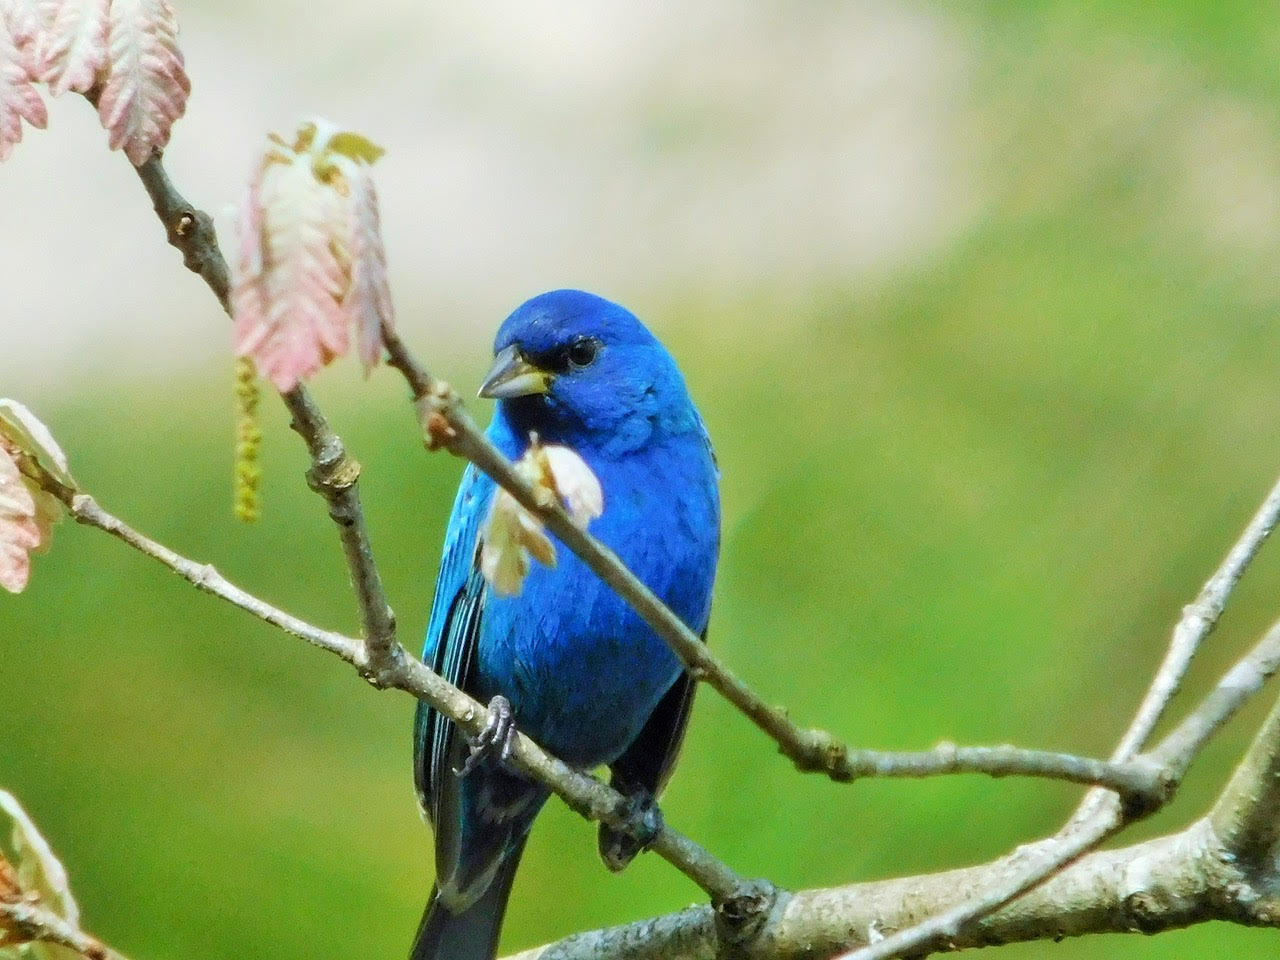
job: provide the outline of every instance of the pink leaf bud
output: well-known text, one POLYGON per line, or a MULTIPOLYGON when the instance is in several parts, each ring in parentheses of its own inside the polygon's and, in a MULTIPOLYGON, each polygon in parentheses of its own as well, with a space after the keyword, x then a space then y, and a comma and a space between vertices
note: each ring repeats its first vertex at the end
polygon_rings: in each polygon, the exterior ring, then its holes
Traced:
POLYGON ((292 144, 274 135, 238 213, 239 247, 232 297, 237 355, 252 357, 265 376, 280 390, 285 392, 349 349, 349 329, 355 325, 361 357, 367 370, 379 362, 383 333, 393 318, 376 194, 368 166, 382 151, 359 135, 340 131, 322 120, 302 124, 292 144))
POLYGON ((17 0, 0 0, 0 70, 0 161, 7 159, 13 148, 22 138, 22 119, 37 128, 43 129, 47 123, 47 113, 45 105, 32 83, 35 78, 35 68, 32 50, 36 43, 37 22, 29 18, 34 17, 33 9, 18 5, 17 0))
POLYGON ((190 86, 177 40, 178 27, 173 9, 166 0, 111 0, 107 36, 106 80, 98 102, 100 120, 108 132, 110 149, 122 149, 136 167, 142 165, 154 151, 167 145, 173 123, 183 115, 190 86))
MULTIPOLYGON (((555 549, 541 522, 504 489, 495 491, 492 505, 481 534, 480 570, 494 591, 502 595, 518 595, 529 572, 531 556, 547 566, 554 566, 556 561, 555 549)), ((585 528, 590 520, 600 516, 603 510, 603 496, 599 480, 582 458, 568 447, 557 445, 542 446, 535 438, 515 467, 543 496, 559 498, 577 524, 585 528)))
POLYGON ((107 63, 108 16, 109 0, 54 0, 44 6, 46 19, 37 44, 37 54, 42 78, 56 96, 67 91, 88 92, 97 81, 99 72, 107 63))
POLYGON ((46 550, 51 540, 52 527, 62 516, 62 503, 40 485, 52 481, 74 490, 75 483, 69 472, 65 456, 47 428, 25 406, 7 398, 0 398, 0 586, 11 592, 19 592, 26 587, 30 571, 30 553, 46 550))

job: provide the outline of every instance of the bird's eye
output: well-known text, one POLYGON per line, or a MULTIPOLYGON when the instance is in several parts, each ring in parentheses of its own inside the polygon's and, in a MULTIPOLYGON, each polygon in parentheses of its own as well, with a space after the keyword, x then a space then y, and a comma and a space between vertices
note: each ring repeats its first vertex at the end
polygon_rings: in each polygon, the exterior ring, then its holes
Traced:
POLYGON ((588 366, 596 359, 601 345, 599 340, 593 337, 582 337, 574 341, 567 349, 566 357, 570 366, 574 368, 580 368, 588 366))

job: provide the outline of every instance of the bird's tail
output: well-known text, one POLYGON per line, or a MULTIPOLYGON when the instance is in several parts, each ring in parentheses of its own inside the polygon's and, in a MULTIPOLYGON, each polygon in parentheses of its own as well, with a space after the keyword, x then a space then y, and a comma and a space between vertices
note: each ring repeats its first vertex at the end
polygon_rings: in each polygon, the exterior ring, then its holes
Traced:
POLYGON ((474 904, 456 913, 450 910, 434 886, 411 950, 410 960, 495 960, 501 927, 515 874, 523 849, 523 841, 505 859, 486 890, 474 904))

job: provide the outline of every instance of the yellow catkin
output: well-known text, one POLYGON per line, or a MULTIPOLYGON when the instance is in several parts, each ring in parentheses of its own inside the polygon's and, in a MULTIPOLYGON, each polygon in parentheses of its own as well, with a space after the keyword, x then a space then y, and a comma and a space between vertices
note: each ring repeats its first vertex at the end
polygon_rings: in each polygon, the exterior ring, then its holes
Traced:
POLYGON ((236 431, 234 474, 234 513, 238 520, 247 523, 257 522, 261 512, 259 485, 261 473, 258 460, 262 437, 257 418, 259 396, 256 367, 250 357, 237 358, 235 369, 236 431))

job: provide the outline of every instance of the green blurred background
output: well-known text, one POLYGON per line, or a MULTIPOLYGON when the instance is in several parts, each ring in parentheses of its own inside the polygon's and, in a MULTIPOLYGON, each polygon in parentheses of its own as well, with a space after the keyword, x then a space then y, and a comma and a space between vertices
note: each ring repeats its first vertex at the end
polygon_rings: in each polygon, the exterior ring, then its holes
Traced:
MULTIPOLYGON (((591 13, 551 0, 472 13, 380 0, 355 24, 347 6, 287 2, 264 8, 179 1, 196 95, 169 154, 175 177, 206 205, 233 196, 258 136, 302 113, 338 114, 390 148, 379 175, 402 326, 425 360, 469 393, 485 368, 492 329, 524 296, 575 283, 621 299, 651 322, 679 359, 719 448, 726 529, 711 639, 720 654, 767 697, 865 747, 915 749, 946 739, 1105 753, 1122 731, 1162 652, 1171 626, 1262 498, 1279 466, 1280 21, 1266 2, 661 3, 642 17, 623 3, 591 13)), ((68 866, 89 927, 134 958, 400 956, 430 885, 430 844, 410 789, 410 699, 369 689, 345 666, 198 593, 95 531, 62 528, 24 596, 0 598, 0 782, 23 800, 68 866)), ((166 248, 121 157, 107 156, 83 106, 55 103, 54 131, 31 135, 0 175, 7 226, 0 276, 10 292, 0 390, 27 399, 61 439, 83 486, 140 529, 317 624, 356 629, 347 579, 324 507, 303 485, 304 456, 275 403, 265 403, 265 520, 247 528, 230 519, 230 362, 214 305, 166 248)), ((970 778, 841 786, 795 774, 755 729, 704 692, 665 808, 669 819, 740 870, 796 889, 972 864, 1054 829, 1080 794, 1070 786, 970 778)), ((371 532, 406 645, 421 635, 459 463, 421 451, 400 382, 383 370, 366 382, 346 363, 322 375, 315 390, 361 463, 371 532)), ((554 801, 540 820, 514 892, 503 943, 508 950, 685 906, 699 891, 652 856, 615 878, 595 860, 593 830, 554 801)), ((1055 958, 1275 956, 1277 934, 1213 924, 1157 937, 1096 937, 1053 946, 1055 958)), ((1257 562, 1194 671, 1180 711, 1275 617, 1280 549, 1257 562)), ((1176 829, 1203 812, 1261 718, 1261 701, 1224 732, 1196 765, 1178 802, 1130 838, 1176 829)), ((1021 959, 1048 949, 1036 943, 1000 952, 1021 959)))

